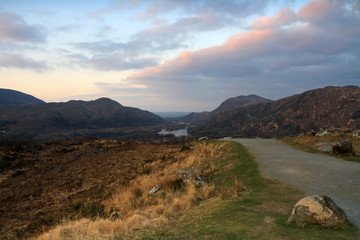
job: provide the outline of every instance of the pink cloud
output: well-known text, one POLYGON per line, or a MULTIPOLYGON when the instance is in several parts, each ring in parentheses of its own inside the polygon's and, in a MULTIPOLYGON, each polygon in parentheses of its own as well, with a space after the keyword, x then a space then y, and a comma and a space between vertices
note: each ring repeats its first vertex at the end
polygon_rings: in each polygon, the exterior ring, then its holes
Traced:
POLYGON ((332 17, 337 16, 343 7, 341 1, 316 0, 313 0, 308 4, 301 8, 298 15, 302 20, 307 21, 315 22, 322 21, 326 21, 332 18, 332 17))
MULTIPOLYGON (((240 33, 229 37, 225 43, 219 46, 215 46, 194 51, 183 51, 178 56, 173 59, 168 60, 154 67, 146 68, 142 71, 138 73, 131 74, 128 79, 137 79, 139 80, 148 78, 153 79, 158 76, 172 74, 182 74, 186 75, 197 74, 202 74, 202 66, 219 63, 221 65, 228 61, 235 60, 235 61, 244 60, 249 57, 253 57, 257 55, 262 51, 264 42, 265 40, 270 38, 273 33, 271 30, 255 30, 245 33, 240 33)), ((208 66, 205 66, 205 72, 208 66)))
POLYGON ((360 62, 357 52, 360 52, 358 40, 360 38, 359 15, 355 14, 335 1, 314 0, 302 8, 299 12, 295 12, 288 8, 283 9, 272 17, 260 18, 254 21, 247 32, 243 32, 230 36, 223 44, 193 51, 184 51, 174 58, 152 67, 147 68, 137 73, 130 75, 127 80, 146 85, 152 88, 160 89, 171 88, 179 92, 191 90, 195 94, 202 95, 204 91, 211 92, 222 89, 232 90, 247 86, 249 88, 255 86, 269 88, 270 82, 277 82, 277 86, 285 86, 292 85, 291 81, 308 81, 308 84, 316 86, 316 82, 327 82, 331 79, 344 79, 342 74, 360 62))
POLYGON ((255 29, 259 29, 270 28, 279 27, 288 25, 297 21, 297 16, 295 12, 290 9, 291 8, 285 7, 287 8, 284 8, 280 11, 273 17, 263 17, 259 18, 256 20, 251 24, 251 28, 255 29))

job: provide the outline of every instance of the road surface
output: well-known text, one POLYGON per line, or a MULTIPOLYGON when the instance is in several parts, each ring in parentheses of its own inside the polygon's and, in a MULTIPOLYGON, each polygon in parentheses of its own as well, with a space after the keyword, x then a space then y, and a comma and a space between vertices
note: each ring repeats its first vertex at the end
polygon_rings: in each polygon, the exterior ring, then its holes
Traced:
POLYGON ((349 220, 360 230, 360 164, 355 162, 350 162, 332 157, 319 154, 312 154, 293 149, 280 141, 273 139, 232 139, 242 144, 251 151, 260 165, 260 169, 265 176, 274 179, 278 179, 296 187, 309 195, 317 194, 320 195, 326 195, 332 198, 338 206, 345 210, 349 220))

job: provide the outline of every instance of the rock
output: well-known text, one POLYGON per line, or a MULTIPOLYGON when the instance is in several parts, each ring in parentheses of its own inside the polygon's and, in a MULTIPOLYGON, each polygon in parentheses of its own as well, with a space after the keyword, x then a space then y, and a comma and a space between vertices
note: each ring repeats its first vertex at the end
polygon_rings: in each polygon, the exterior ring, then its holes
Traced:
POLYGON ((180 170, 178 175, 179 179, 183 181, 184 183, 188 183, 193 182, 198 186, 202 186, 206 185, 205 181, 200 177, 195 175, 196 168, 194 167, 192 167, 192 169, 190 171, 180 170))
POLYGON ((208 137, 204 136, 206 137, 200 137, 199 140, 200 141, 208 140, 208 137))
POLYGON ((327 227, 337 227, 344 228, 347 222, 347 218, 345 212, 335 204, 331 198, 327 196, 323 196, 313 195, 314 196, 309 196, 302 199, 297 202, 288 220, 288 223, 304 224, 308 223, 315 224, 327 227))
POLYGON ((344 141, 339 141, 334 143, 332 146, 332 150, 334 154, 353 154, 354 150, 352 145, 352 141, 350 140, 342 140, 344 141))
POLYGON ((191 180, 192 182, 193 177, 194 177, 192 173, 184 170, 180 170, 179 173, 178 178, 179 176, 179 179, 186 183, 190 182, 191 180))
POLYGON ((274 219, 269 216, 265 216, 263 220, 264 224, 267 229, 271 229, 274 224, 274 219))
POLYGON ((153 194, 160 190, 160 186, 158 185, 156 185, 156 186, 152 188, 149 192, 149 194, 153 194))
POLYGON ((332 146, 333 144, 329 142, 324 142, 316 144, 318 149, 319 150, 325 152, 331 152, 332 150, 332 146))
POLYGON ((321 131, 317 133, 314 135, 318 137, 327 136, 328 136, 332 134, 327 130, 320 130, 321 131))

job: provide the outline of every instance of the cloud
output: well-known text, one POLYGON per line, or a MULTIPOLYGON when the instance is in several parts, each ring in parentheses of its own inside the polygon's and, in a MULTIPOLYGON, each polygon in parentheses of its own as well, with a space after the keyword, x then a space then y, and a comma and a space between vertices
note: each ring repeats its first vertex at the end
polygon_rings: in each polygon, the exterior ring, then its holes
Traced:
POLYGON ((256 19, 250 26, 249 31, 236 34, 231 36, 221 45, 202 49, 195 51, 184 51, 174 58, 152 67, 147 68, 138 73, 131 74, 126 80, 134 83, 145 84, 149 87, 164 92, 163 97, 169 99, 186 102, 190 95, 193 102, 197 99, 212 98, 209 93, 224 94, 225 98, 244 92, 260 94, 271 98, 288 95, 299 91, 331 84, 338 85, 358 83, 358 76, 360 76, 360 43, 360 16, 339 1, 314 0, 296 12, 286 8, 282 10, 273 17, 256 19), (175 89, 170 93, 165 93, 166 89, 175 89))
POLYGON ((65 24, 67 25, 62 25, 55 27, 55 30, 58 31, 67 32, 76 31, 80 29, 81 27, 81 25, 77 24, 65 24))
POLYGON ((116 70, 137 69, 155 65, 158 61, 153 57, 144 57, 148 54, 154 55, 157 53, 168 50, 188 47, 185 43, 188 38, 190 33, 202 31, 210 31, 221 27, 223 23, 219 23, 217 17, 212 15, 200 15, 202 16, 187 17, 181 18, 173 24, 162 24, 147 28, 133 35, 128 42, 116 42, 108 40, 89 42, 81 42, 73 44, 78 50, 86 50, 93 54, 90 60, 91 64, 84 64, 79 62, 80 67, 89 66, 99 70, 116 70))
MULTIPOLYGON (((103 15, 116 13, 130 9, 137 13, 139 18, 143 20, 152 20, 153 25, 142 30, 137 33, 132 35, 128 41, 120 42, 106 40, 87 42, 81 42, 72 44, 80 50, 86 50, 93 54, 112 54, 121 55, 125 58, 141 58, 147 54, 158 55, 169 50, 189 48, 192 40, 200 32, 209 32, 238 24, 235 20, 243 19, 256 13, 257 14, 267 6, 268 2, 264 0, 256 1, 221 1, 209 0, 189 1, 173 0, 175 1, 155 0, 153 1, 113 1, 110 7, 91 13, 92 18, 104 20, 103 15), (169 13, 175 14, 169 18, 169 13)), ((112 69, 117 71, 117 68, 112 69)))
POLYGON ((252 29, 263 29, 270 28, 283 27, 291 24, 297 21, 297 16, 295 12, 290 9, 291 8, 286 7, 280 11, 273 17, 263 17, 259 18, 252 23, 251 26, 252 29))
POLYGON ((277 2, 277 0, 261 0, 253 1, 243 0, 229 1, 207 0, 198 0, 194 1, 186 0, 174 0, 170 1, 166 0, 157 0, 141 1, 133 0, 129 1, 119 0, 111 1, 109 6, 98 11, 94 11, 87 14, 89 17, 103 21, 105 16, 109 14, 115 14, 120 12, 129 10, 136 11, 140 20, 152 20, 171 13, 171 14, 178 13, 186 15, 217 15, 220 17, 225 18, 240 19, 255 14, 260 14, 269 4, 273 4, 277 2))
POLYGON ((117 43, 112 41, 106 40, 105 41, 85 42, 81 42, 73 44, 78 48, 88 50, 92 52, 99 53, 107 53, 125 49, 126 45, 127 44, 121 43, 117 43))
POLYGON ((141 58, 125 58, 121 55, 117 54, 112 54, 110 55, 95 55, 90 59, 91 64, 95 69, 108 71, 113 70, 118 70, 137 69, 141 69, 150 66, 155 65, 156 63, 155 59, 150 57, 146 58, 145 57, 141 58))
POLYGON ((45 42, 47 35, 46 30, 44 27, 36 25, 30 25, 25 22, 23 18, 18 15, 14 13, 0 12, 0 23, 1 21, 0 30, 0 39, 21 42, 45 42))
POLYGON ((80 49, 84 49, 94 53, 106 53, 121 52, 125 55, 130 56, 148 53, 153 53, 166 50, 175 49, 182 47, 186 47, 185 41, 189 38, 189 33, 210 31, 218 29, 224 26, 227 22, 220 22, 217 16, 213 15, 199 15, 197 16, 185 17, 181 18, 172 24, 161 24, 146 28, 139 32, 131 36, 130 40, 126 42, 116 42, 107 40, 90 42, 83 42, 75 43, 74 46, 80 49))
POLYGON ((73 66, 76 65, 85 68, 92 68, 97 70, 106 71, 119 71, 131 69, 140 69, 148 67, 157 64, 156 58, 146 57, 133 58, 125 57, 120 54, 96 54, 90 58, 83 54, 66 54, 67 61, 69 66, 73 66))
POLYGON ((18 54, 9 54, 3 55, 5 54, 0 54, 0 67, 7 68, 15 68, 26 69, 30 69, 34 70, 38 72, 42 72, 50 69, 44 61, 37 61, 31 58, 28 58, 22 55, 18 54))
POLYGON ((196 15, 209 15, 207 14, 220 16, 218 17, 237 19, 246 17, 254 14, 258 14, 267 7, 270 1, 266 0, 250 1, 245 0, 231 1, 206 0, 188 1, 176 0, 174 1, 158 0, 153 1, 149 1, 145 11, 138 16, 142 19, 152 19, 165 14, 176 11, 196 15))

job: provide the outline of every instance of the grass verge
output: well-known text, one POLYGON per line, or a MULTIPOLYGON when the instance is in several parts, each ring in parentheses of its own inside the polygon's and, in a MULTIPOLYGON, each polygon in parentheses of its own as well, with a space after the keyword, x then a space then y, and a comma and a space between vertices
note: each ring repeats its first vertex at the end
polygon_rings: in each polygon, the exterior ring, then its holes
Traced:
POLYGON ((243 146, 237 143, 230 143, 228 150, 223 158, 216 161, 222 166, 221 170, 211 176, 211 183, 214 185, 219 197, 212 198, 191 209, 177 221, 170 222, 161 228, 151 228, 133 235, 128 235, 123 239, 246 239, 345 239, 358 239, 358 230, 350 225, 346 230, 317 227, 302 227, 287 225, 286 222, 293 206, 300 198, 304 197, 303 193, 293 188, 286 186, 280 182, 264 179, 261 175, 254 159, 243 146), (238 191, 239 185, 242 191, 238 191))
MULTIPOLYGON (((360 156, 356 155, 348 156, 350 155, 335 155, 331 152, 325 152, 318 150, 316 145, 319 143, 326 142, 334 142, 344 140, 350 138, 343 137, 337 136, 339 137, 327 136, 322 137, 312 136, 306 136, 308 137, 294 138, 284 138, 280 139, 282 142, 286 144, 295 149, 310 153, 322 154, 325 155, 334 157, 348 161, 359 162, 360 164, 360 156)), ((359 151, 360 149, 360 139, 350 139, 352 140, 355 151, 359 151)))

